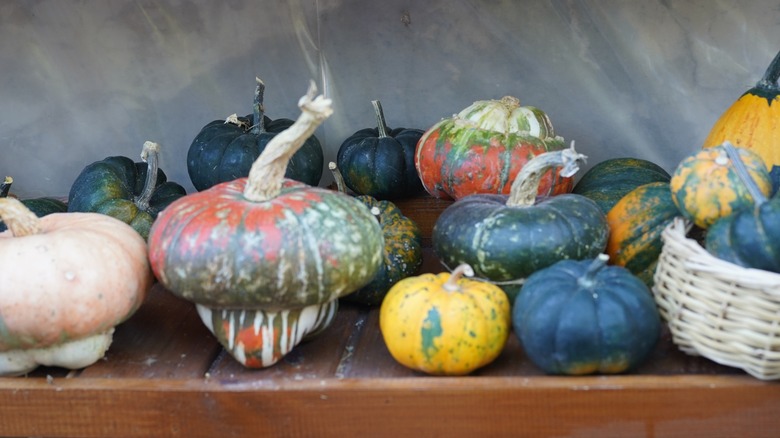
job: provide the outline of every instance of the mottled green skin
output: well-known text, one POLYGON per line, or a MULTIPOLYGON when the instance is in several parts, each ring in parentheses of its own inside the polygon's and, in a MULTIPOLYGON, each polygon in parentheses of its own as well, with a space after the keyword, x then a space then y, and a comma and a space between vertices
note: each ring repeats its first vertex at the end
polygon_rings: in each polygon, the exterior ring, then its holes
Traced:
POLYGON ((397 206, 389 201, 381 201, 369 196, 357 196, 356 198, 370 208, 375 207, 379 208, 380 212, 378 216, 384 239, 383 264, 371 282, 353 293, 345 296, 344 300, 372 306, 380 305, 388 291, 394 284, 404 278, 417 274, 423 262, 422 245, 422 236, 417 224, 411 219, 405 216, 397 206))
POLYGON ((90 164, 83 169, 74 182, 71 187, 68 199, 68 212, 94 212, 109 215, 131 225, 144 239, 148 238, 149 230, 159 212, 175 200, 185 195, 186 191, 181 185, 168 181, 164 172, 159 168, 154 191, 147 208, 140 208, 135 201, 143 191, 146 182, 147 162, 134 162, 130 158, 122 156, 114 156, 90 164))
POLYGON ((185 299, 211 307, 275 310, 297 308, 326 302, 348 294, 367 284, 376 274, 382 263, 383 238, 380 226, 364 204, 349 195, 285 179, 279 195, 262 202, 248 201, 243 194, 248 179, 242 178, 215 186, 205 191, 193 193, 176 201, 160 214, 151 231, 149 241, 149 260, 157 279, 175 294, 185 299))
POLYGON ((604 265, 604 261, 582 260, 564 260, 531 275, 524 284, 513 306, 513 326, 527 356, 547 374, 579 375, 597 373, 608 374, 621 373, 635 368, 643 362, 652 351, 660 335, 661 319, 652 295, 644 283, 624 268, 604 265), (597 271, 586 274, 594 262, 601 265, 597 271))
MULTIPOLYGON (((272 120, 264 115, 261 131, 253 127, 253 114, 238 118, 241 126, 221 120, 215 120, 204 126, 196 136, 188 149, 187 162, 188 173, 195 189, 201 191, 220 183, 248 176, 250 168, 272 138, 292 125, 293 121, 289 119, 272 120)), ((285 177, 316 186, 321 179, 324 162, 322 146, 316 136, 311 135, 289 161, 286 171, 285 177)))
POLYGON ((342 143, 337 154, 337 166, 342 171, 345 184, 355 193, 374 197, 378 199, 398 199, 410 197, 419 194, 424 190, 414 163, 414 158, 417 142, 423 134, 423 130, 399 128, 388 130, 388 136, 382 137, 376 127, 355 132, 342 143))
POLYGON ((744 267, 760 269, 780 273, 780 198, 776 197, 754 208, 748 208, 716 221, 707 231, 705 245, 707 251, 719 258, 744 267))
MULTIPOLYGON (((67 205, 58 199, 43 197, 41 198, 35 198, 20 200, 24 205, 38 217, 42 217, 54 213, 67 212, 67 205)), ((3 221, 0 219, 0 232, 5 231, 7 228, 3 221)))
POLYGON ((507 196, 481 194, 468 196, 457 201, 444 210, 435 223, 432 236, 434 250, 442 262, 451 269, 462 263, 468 263, 474 270, 476 276, 497 282, 512 299, 518 289, 501 283, 525 279, 534 272, 563 259, 585 259, 594 257, 604 251, 608 237, 608 228, 605 216, 595 202, 580 195, 566 194, 537 199, 536 204, 524 207, 511 207, 506 205, 507 196))
POLYGON ((624 196, 637 187, 654 182, 669 182, 671 178, 670 174, 656 164, 643 159, 633 158, 613 158, 600 162, 584 173, 572 190, 573 193, 585 196, 595 201, 605 214, 624 196))

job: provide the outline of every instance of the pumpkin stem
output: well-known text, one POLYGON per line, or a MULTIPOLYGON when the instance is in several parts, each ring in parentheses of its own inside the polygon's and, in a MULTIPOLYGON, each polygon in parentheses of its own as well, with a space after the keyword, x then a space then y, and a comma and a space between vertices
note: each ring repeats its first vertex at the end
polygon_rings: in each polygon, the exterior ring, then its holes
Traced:
POLYGON ((256 77, 256 87, 254 96, 253 111, 253 124, 251 130, 252 134, 259 134, 265 132, 265 126, 264 117, 265 113, 264 104, 264 91, 265 87, 264 83, 260 78, 256 77))
POLYGON ((379 100, 372 100, 371 102, 374 108, 375 113, 377 122, 378 136, 380 138, 384 138, 388 137, 387 128, 383 111, 381 104, 379 100))
MULTIPOLYGON (((780 52, 778 52, 768 67, 761 80, 757 83, 756 87, 764 90, 777 92, 780 88, 778 85, 778 80, 780 77, 780 52)), ((772 101, 770 99, 769 104, 771 105, 772 101)))
POLYGON ((147 170, 145 182, 142 192, 134 201, 134 202, 139 209, 143 211, 148 211, 150 200, 156 188, 159 157, 159 151, 160 145, 154 142, 146 141, 143 146, 141 155, 141 159, 147 163, 147 170))
POLYGON ((723 146, 728 157, 733 164, 735 170, 739 178, 746 187, 756 206, 766 203, 767 199, 761 191, 742 160, 737 149, 730 142, 726 141, 723 146))
POLYGON ((8 230, 16 237, 21 237, 41 233, 40 223, 40 219, 19 200, 11 197, 0 198, 0 217, 7 227, 8 230))
POLYGON ((8 196, 11 186, 13 182, 13 178, 9 176, 6 176, 3 182, 0 186, 0 197, 4 198, 8 196))
POLYGON ((299 100, 298 105, 302 112, 296 121, 289 127, 272 138, 263 151, 253 164, 250 170, 247 183, 243 193, 245 198, 251 201, 260 202, 270 200, 280 193, 287 165, 290 159, 326 118, 332 114, 331 100, 321 95, 316 97, 317 85, 312 81, 306 95, 299 100))
POLYGON ((452 292, 457 291, 459 288, 458 283, 463 276, 471 277, 474 275, 474 271, 470 265, 464 263, 457 266, 452 272, 450 276, 442 286, 446 290, 452 292))
POLYGON ((517 175, 512 184, 506 205, 513 207, 525 207, 534 205, 542 177, 549 168, 561 167, 560 176, 569 177, 575 174, 579 169, 580 164, 585 162, 588 157, 575 151, 572 140, 570 148, 539 154, 525 164, 517 175))
POLYGON ((381 225, 382 223, 381 210, 376 206, 374 206, 370 208, 370 210, 371 214, 376 218, 377 222, 381 225))
POLYGON ((584 274, 584 275, 577 279, 577 283, 579 287, 589 288, 593 286, 595 282, 595 276, 600 270, 606 266, 609 258, 610 257, 606 254, 601 253, 591 263, 584 274))
POLYGON ((336 163, 331 161, 328 165, 329 170, 332 172, 338 191, 342 193, 347 193, 347 191, 343 176, 338 168, 336 163))

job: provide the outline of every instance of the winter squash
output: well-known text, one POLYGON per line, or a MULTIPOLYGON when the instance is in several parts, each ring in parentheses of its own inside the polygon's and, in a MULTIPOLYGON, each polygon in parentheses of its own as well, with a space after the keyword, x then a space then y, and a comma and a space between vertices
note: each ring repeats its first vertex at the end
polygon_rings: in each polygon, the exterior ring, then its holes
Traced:
POLYGON ((669 182, 655 182, 642 185, 631 191, 616 203, 606 216, 610 231, 606 252, 612 264, 625 267, 649 286, 652 286, 655 270, 663 245, 661 234, 674 218, 681 215, 673 201, 669 182))
POLYGON ((562 259, 589 259, 603 252, 607 244, 608 228, 604 214, 595 202, 583 196, 570 193, 540 198, 536 196, 540 179, 554 167, 562 167, 561 176, 570 177, 576 172, 585 156, 576 152, 572 146, 568 149, 540 154, 527 163, 520 172, 512 187, 510 195, 476 194, 458 200, 445 209, 436 221, 432 235, 433 249, 443 264, 450 267, 465 263, 471 265, 477 277, 499 283, 513 300, 522 280, 535 271, 548 266, 562 259))
POLYGON ((332 113, 331 101, 320 96, 315 98, 316 88, 313 83, 308 92, 298 103, 303 113, 295 123, 272 139, 253 165, 247 177, 218 184, 206 190, 190 194, 174 202, 160 214, 151 231, 149 241, 149 259, 158 280, 175 294, 208 309, 200 312, 205 324, 216 331, 225 329, 224 323, 236 320, 230 315, 214 321, 224 310, 245 309, 253 321, 260 321, 257 311, 264 311, 264 318, 282 318, 285 322, 281 328, 263 329, 261 321, 248 332, 234 323, 228 330, 232 338, 217 337, 236 359, 247 367, 270 366, 283 355, 283 350, 276 350, 267 345, 271 332, 286 334, 288 340, 300 340, 306 330, 298 325, 305 316, 312 330, 322 325, 322 318, 311 318, 311 313, 329 314, 334 303, 329 303, 365 285, 374 277, 382 262, 382 230, 367 207, 351 196, 324 188, 314 187, 284 177, 288 161, 317 127, 332 113), (257 357, 269 358, 258 362, 257 357), (272 349, 274 354, 262 353, 272 349))
POLYGON ((115 326, 127 319, 139 308, 153 282, 153 277, 147 260, 146 243, 130 226, 112 217, 95 213, 55 213, 39 218, 15 198, 0 198, 0 216, 8 226, 8 230, 0 234, 0 359, 0 375, 22 375, 42 365, 64 367, 74 369, 86 367, 103 357, 111 342, 115 326))
POLYGON ((607 255, 603 254, 592 260, 563 260, 547 268, 537 271, 528 278, 514 304, 512 318, 514 330, 530 360, 548 374, 580 375, 596 373, 612 374, 630 371, 645 361, 655 346, 660 335, 661 321, 653 296, 645 284, 625 268, 607 265, 607 255))
POLYGON ((718 146, 727 141, 738 147, 747 148, 758 154, 767 166, 770 173, 774 189, 780 188, 780 104, 780 88, 777 81, 780 76, 780 52, 778 52, 757 84, 739 97, 717 120, 704 142, 703 148, 718 146))
MULTIPOLYGON (((209 123, 202 128, 193 140, 188 150, 187 161, 188 174, 195 189, 201 191, 220 183, 247 176, 253 163, 267 146, 270 140, 293 124, 292 120, 284 118, 272 120, 265 115, 264 98, 265 84, 257 77, 252 114, 242 117, 233 114, 225 120, 216 120, 209 123)), ((316 186, 322 177, 324 161, 322 146, 313 132, 289 161, 285 177, 316 186)))
POLYGON ((504 348, 510 329, 510 303, 503 291, 498 287, 487 282, 464 278, 474 274, 468 265, 460 265, 452 273, 426 274, 401 280, 390 289, 380 308, 380 330, 389 352, 398 363, 415 370, 434 375, 465 375, 487 365, 495 360, 504 348))
POLYGON ((373 104, 377 122, 377 128, 360 129, 343 141, 338 151, 336 162, 343 175, 345 185, 357 194, 370 196, 381 200, 410 197, 424 191, 414 163, 416 145, 423 133, 421 129, 387 128, 381 104, 378 100, 373 100, 373 104))
POLYGON ((573 188, 572 193, 588 197, 596 202, 605 214, 624 196, 634 189, 642 185, 654 182, 669 182, 671 177, 662 167, 648 160, 630 157, 608 159, 600 162, 585 172, 573 188))
POLYGON ((759 269, 775 272, 780 272, 780 197, 774 196, 771 200, 766 198, 750 176, 737 153, 735 148, 729 146, 727 150, 739 176, 750 192, 754 204, 733 213, 718 220, 711 225, 706 234, 705 247, 707 251, 719 258, 744 267, 759 269))
MULTIPOLYGON (((441 120, 426 131, 418 143, 415 155, 415 165, 425 190, 434 197, 457 200, 467 195, 481 193, 508 194, 512 184, 521 168, 535 156, 545 152, 565 149, 563 139, 555 134, 552 124, 547 114, 535 107, 520 105, 518 98, 507 96, 499 100, 477 101, 452 117, 441 120)), ((540 181, 539 194, 546 195, 571 192, 573 181, 551 170, 540 181)))
MULTIPOLYGON (((24 205, 38 217, 42 217, 51 213, 66 212, 67 210, 67 205, 62 201, 58 199, 49 197, 40 197, 38 198, 31 198, 20 200, 24 205)), ((7 197, 10 193, 10 189, 13 182, 13 178, 9 176, 6 176, 3 183, 0 186, 0 198, 7 197)), ((0 232, 5 231, 7 228, 3 221, 0 219, 0 232)))
MULTIPOLYGON (((747 188, 737 175, 733 162, 727 154, 725 145, 720 145, 698 151, 682 160, 673 173, 670 184, 674 202, 683 216, 701 228, 706 229, 717 219, 727 216, 736 211, 753 204, 753 200, 747 188)), ((771 192, 771 180, 765 165, 760 156, 748 149, 737 147, 739 155, 751 176, 755 181, 760 191, 766 196, 771 192)))
MULTIPOLYGON (((355 198, 368 207, 379 223, 382 229, 384 244, 382 265, 371 282, 354 292, 344 296, 343 300, 371 306, 379 305, 392 285, 404 278, 417 274, 423 262, 422 243, 422 237, 420 229, 413 220, 403 215, 402 211, 393 203, 387 200, 378 200, 372 196, 360 195, 355 198)), ((329 168, 333 174, 339 191, 346 193, 347 188, 341 173, 336 163, 330 161, 329 168)))
POLYGON ((79 174, 70 189, 68 200, 68 212, 95 212, 111 216, 131 225, 145 240, 148 236, 149 230, 159 212, 175 200, 185 195, 186 191, 181 185, 167 180, 165 173, 158 167, 160 144, 148 141, 143 146, 141 157, 144 162, 133 162, 130 158, 122 156, 113 156, 87 165, 79 174))

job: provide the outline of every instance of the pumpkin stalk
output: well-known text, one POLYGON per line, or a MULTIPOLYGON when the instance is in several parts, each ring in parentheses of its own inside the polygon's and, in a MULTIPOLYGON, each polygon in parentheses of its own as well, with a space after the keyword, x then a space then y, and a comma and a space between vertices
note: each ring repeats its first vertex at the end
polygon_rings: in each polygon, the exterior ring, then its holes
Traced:
POLYGON ((383 111, 381 104, 379 100, 372 100, 371 102, 374 108, 375 113, 377 122, 378 134, 378 138, 384 138, 388 137, 387 128, 383 111))
POLYGON ((244 190, 244 197, 248 200, 256 202, 264 202, 277 196, 280 192, 288 162, 295 153, 314 132, 324 120, 332 114, 331 100, 322 96, 316 96, 317 89, 316 84, 312 81, 306 95, 300 99, 298 105, 302 112, 298 119, 288 128, 274 137, 253 164, 249 172, 247 184, 244 190))
POLYGON ((347 190, 343 176, 340 170, 335 162, 329 162, 328 167, 331 172, 332 172, 338 191, 342 193, 347 193, 347 190))
POLYGON ((595 283, 595 276, 600 270, 606 266, 609 258, 608 254, 599 254, 592 262, 588 267, 584 275, 577 279, 578 286, 585 288, 592 288, 595 283))
POLYGON ((727 141, 723 145, 728 157, 732 163, 737 174, 740 179, 746 187, 756 206, 766 203, 767 199, 761 191, 753 178, 750 174, 740 156, 738 151, 731 143, 727 141))
POLYGON ((442 286, 445 291, 454 292, 460 289, 459 288, 458 283, 463 276, 472 277, 474 276, 473 268, 469 265, 464 263, 457 266, 452 272, 450 276, 447 280, 442 286))
POLYGON ((7 197, 9 193, 11 186, 13 182, 13 178, 9 176, 6 176, 3 182, 0 186, 0 197, 7 197))
POLYGON ((0 218, 6 225, 9 231, 16 237, 20 237, 37 234, 41 233, 40 223, 40 219, 21 202, 17 199, 9 197, 0 198, 0 218))
MULTIPOLYGON (((780 90, 778 84, 778 80, 780 77, 780 52, 778 52, 768 67, 765 73, 756 85, 757 88, 771 92, 776 93, 780 90)), ((771 105, 773 99, 767 99, 769 100, 768 104, 771 105)))
POLYGON ((506 205, 513 207, 525 207, 534 205, 541 180, 546 171, 551 168, 561 167, 560 176, 569 177, 575 174, 579 169, 580 163, 584 163, 588 156, 578 153, 574 148, 574 141, 571 141, 571 148, 539 154, 522 167, 512 184, 506 205))
POLYGON ((265 132, 264 117, 265 110, 263 102, 264 98, 264 91, 265 87, 264 83, 260 78, 256 77, 256 86, 253 105, 253 123, 251 131, 254 134, 259 134, 265 132))
POLYGON ((134 201, 136 205, 140 210, 145 211, 149 209, 151 197, 154 193, 156 187, 159 162, 159 144, 151 141, 146 141, 143 146, 141 157, 142 160, 147 163, 147 171, 145 183, 142 192, 134 201))

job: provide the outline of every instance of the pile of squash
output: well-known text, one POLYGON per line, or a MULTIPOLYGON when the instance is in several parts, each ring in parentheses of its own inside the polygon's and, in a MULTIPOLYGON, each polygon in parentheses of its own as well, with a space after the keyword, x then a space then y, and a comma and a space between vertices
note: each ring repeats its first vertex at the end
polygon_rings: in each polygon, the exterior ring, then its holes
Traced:
POLYGON ((777 101, 780 53, 757 85, 746 92, 716 123, 702 149, 685 158, 671 174, 653 162, 637 157, 608 158, 575 179, 587 157, 557 135, 547 114, 512 97, 478 101, 427 129, 388 127, 380 101, 371 101, 377 126, 357 130, 341 142, 335 161, 328 164, 337 188, 319 187, 325 162, 322 146, 314 133, 332 113, 331 100, 318 94, 313 82, 298 103, 300 114, 295 120, 266 116, 263 81, 257 78, 251 114, 210 121, 194 137, 185 159, 194 194, 168 179, 159 164, 160 144, 145 141, 140 161, 113 155, 85 166, 72 185, 66 202, 48 198, 19 200, 10 194, 11 178, 7 177, 0 191, 0 245, 0 375, 22 375, 41 365, 84 368, 104 356, 115 328, 138 310, 154 281, 194 305, 202 321, 234 359, 248 368, 271 367, 299 344, 327 330, 343 301, 379 308, 379 328, 390 355, 404 366, 433 375, 466 375, 497 360, 513 332, 528 358, 547 374, 621 373, 635 370, 652 352, 661 331, 661 320, 650 290, 662 243, 661 232, 680 215, 701 232, 709 252, 739 265, 780 272, 780 205, 776 194, 780 171, 777 101), (432 227, 432 248, 446 272, 422 274, 423 248, 420 227, 393 202, 422 194, 451 201, 432 227), (14 268, 29 265, 34 273, 14 268))

